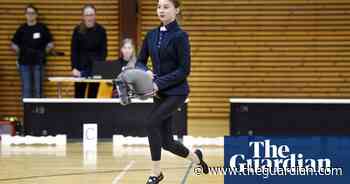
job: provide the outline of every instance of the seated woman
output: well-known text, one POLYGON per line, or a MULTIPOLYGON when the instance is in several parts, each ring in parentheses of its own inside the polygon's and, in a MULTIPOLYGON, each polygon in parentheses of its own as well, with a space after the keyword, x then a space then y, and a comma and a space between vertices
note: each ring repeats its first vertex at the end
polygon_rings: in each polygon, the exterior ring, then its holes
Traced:
MULTIPOLYGON (((132 39, 129 38, 125 38, 122 42, 122 43, 120 51, 120 58, 115 62, 119 62, 122 64, 120 65, 122 68, 118 70, 121 71, 126 68, 133 68, 135 67, 136 59, 137 59, 136 57, 135 46, 132 39)), ((112 97, 114 98, 118 98, 118 93, 114 85, 113 90, 112 97)))
POLYGON ((134 68, 135 67, 136 59, 135 46, 132 39, 128 38, 127 38, 123 40, 122 43, 121 47, 120 52, 121 57, 116 61, 121 63, 122 68, 126 67, 130 68, 134 68))

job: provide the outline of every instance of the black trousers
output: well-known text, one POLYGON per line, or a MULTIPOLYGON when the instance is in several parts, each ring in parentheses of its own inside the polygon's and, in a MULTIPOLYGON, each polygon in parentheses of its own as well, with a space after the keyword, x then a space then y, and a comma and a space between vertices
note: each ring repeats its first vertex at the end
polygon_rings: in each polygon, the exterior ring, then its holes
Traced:
POLYGON ((85 91, 88 90, 88 98, 96 98, 97 96, 99 85, 99 83, 89 83, 89 87, 86 86, 88 86, 87 83, 83 83, 77 82, 75 84, 75 98, 85 98, 85 91))
POLYGON ((155 104, 151 112, 147 118, 147 124, 148 136, 150 147, 152 161, 157 161, 161 160, 161 149, 167 150, 174 154, 184 158, 188 156, 189 151, 183 144, 178 141, 174 141, 172 131, 173 115, 177 109, 183 105, 187 97, 185 96, 160 96, 160 98, 154 96, 154 102, 155 104))

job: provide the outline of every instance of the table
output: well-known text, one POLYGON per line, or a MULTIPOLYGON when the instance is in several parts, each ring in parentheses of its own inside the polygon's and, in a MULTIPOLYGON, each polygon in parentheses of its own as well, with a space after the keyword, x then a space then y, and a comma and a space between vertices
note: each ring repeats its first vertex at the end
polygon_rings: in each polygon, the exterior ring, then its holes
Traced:
MULTIPOLYGON (((91 78, 71 77, 50 77, 47 79, 51 82, 56 82, 57 84, 57 90, 58 98, 62 98, 62 83, 66 82, 67 83, 83 82, 84 83, 100 83, 98 92, 97 97, 98 98, 111 98, 112 94, 113 87, 112 84, 112 80, 110 79, 95 79, 91 78)), ((86 90, 85 95, 86 98, 88 90, 86 90)))
POLYGON ((242 98, 230 98, 230 135, 276 135, 280 136, 295 135, 305 135, 309 136, 316 135, 350 135, 350 99, 272 99, 242 98))

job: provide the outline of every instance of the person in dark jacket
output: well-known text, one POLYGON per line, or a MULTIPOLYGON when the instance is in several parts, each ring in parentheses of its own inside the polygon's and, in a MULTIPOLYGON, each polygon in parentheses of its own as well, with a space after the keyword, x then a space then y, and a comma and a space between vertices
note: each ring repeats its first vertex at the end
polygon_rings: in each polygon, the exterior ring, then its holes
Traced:
POLYGON ((38 9, 32 5, 28 5, 25 9, 25 13, 27 21, 18 28, 14 35, 12 39, 11 46, 12 50, 17 54, 17 63, 21 78, 22 88, 22 98, 41 98, 43 95, 42 87, 43 83, 45 63, 46 63, 46 54, 52 50, 54 46, 52 36, 49 30, 45 24, 38 22, 38 9))
MULTIPOLYGON (((107 54, 107 38, 106 31, 103 26, 96 22, 96 10, 94 6, 90 4, 84 6, 82 11, 83 15, 83 21, 79 25, 75 27, 72 37, 71 44, 71 57, 72 75, 75 77, 90 77, 92 74, 92 70, 93 62, 98 61, 102 62, 106 60, 107 54)), ((85 92, 87 87, 87 83, 75 83, 75 98, 81 98, 85 96, 85 92)), ((92 98, 96 97, 98 88, 98 83, 90 83, 88 91, 88 96, 92 98)))
MULTIPOLYGON (((123 69, 130 68, 135 68, 136 60, 137 59, 136 56, 135 46, 133 40, 129 38, 124 38, 121 44, 120 55, 120 56, 116 62, 120 62, 120 65, 117 66, 121 68, 116 68, 117 71, 122 71, 123 69)), ((118 98, 118 92, 115 86, 113 87, 112 96, 114 98, 118 98)))
POLYGON ((153 78, 154 84, 154 90, 158 95, 154 99, 155 104, 151 112, 147 118, 147 122, 148 136, 150 147, 152 163, 152 168, 151 175, 146 182, 149 184, 159 183, 163 178, 160 165, 161 155, 161 148, 179 156, 188 159, 194 163, 200 165, 203 169, 203 173, 208 173, 208 166, 203 160, 203 156, 200 150, 191 151, 179 142, 173 139, 172 128, 173 113, 186 102, 189 92, 189 85, 187 79, 190 73, 191 54, 188 34, 181 29, 176 19, 180 11, 180 5, 179 0, 158 0, 157 14, 161 22, 160 26, 148 32, 143 42, 136 66, 145 70, 149 73, 149 77, 153 78), (152 59, 153 71, 150 71, 147 66, 148 57, 152 59))

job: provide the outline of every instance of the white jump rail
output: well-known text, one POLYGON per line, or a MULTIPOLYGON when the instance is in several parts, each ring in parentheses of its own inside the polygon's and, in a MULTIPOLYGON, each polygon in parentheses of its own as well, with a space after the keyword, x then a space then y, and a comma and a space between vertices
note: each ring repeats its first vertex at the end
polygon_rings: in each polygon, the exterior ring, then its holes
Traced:
MULTIPOLYGON (((189 147, 196 146, 224 146, 224 137, 202 137, 184 136, 183 139, 183 144, 189 147)), ((113 145, 116 146, 143 146, 148 146, 149 142, 147 137, 137 137, 118 135, 113 135, 113 145)), ((175 134, 174 138, 176 141, 178 139, 176 135, 175 134)))
POLYGON ((66 135, 46 136, 39 136, 41 137, 33 136, 17 136, 5 135, 1 135, 1 144, 4 145, 30 145, 37 144, 56 145, 66 145, 67 141, 67 137, 66 135))

